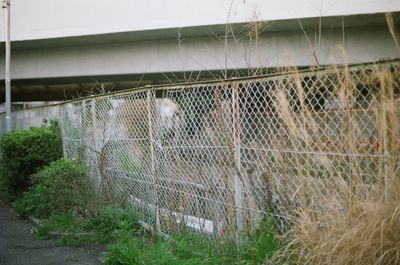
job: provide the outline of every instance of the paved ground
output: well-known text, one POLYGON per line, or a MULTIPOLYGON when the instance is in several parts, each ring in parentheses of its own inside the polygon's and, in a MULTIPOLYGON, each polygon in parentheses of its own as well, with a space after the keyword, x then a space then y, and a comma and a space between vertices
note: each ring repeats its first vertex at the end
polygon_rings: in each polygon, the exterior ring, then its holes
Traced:
POLYGON ((63 246, 52 240, 42 240, 37 238, 32 232, 32 228, 27 222, 20 218, 9 208, 0 201, 0 265, 54 265, 58 264, 75 265, 89 265, 100 264, 101 253, 105 248, 100 246, 86 245, 81 247, 73 247, 63 246))

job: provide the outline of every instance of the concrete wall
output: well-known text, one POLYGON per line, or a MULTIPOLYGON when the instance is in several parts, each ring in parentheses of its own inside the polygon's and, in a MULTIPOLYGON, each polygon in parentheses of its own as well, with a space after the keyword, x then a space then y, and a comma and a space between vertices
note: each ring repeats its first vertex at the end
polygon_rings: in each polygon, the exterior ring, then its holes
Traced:
MULTIPOLYGON (((359 63, 389 59, 399 58, 400 55, 385 26, 346 28, 343 36, 342 29, 323 30, 320 43, 315 37, 313 31, 308 34, 310 44, 302 31, 280 32, 270 32, 264 35, 257 44, 250 42, 247 37, 238 42, 230 41, 226 48, 222 40, 212 37, 190 38, 182 40, 180 46, 177 39, 143 41, 51 48, 31 48, 15 50, 12 55, 12 79, 72 77, 84 76, 159 73, 190 71, 205 71, 223 69, 231 69, 261 67, 275 67, 291 65, 305 66, 317 64, 312 52, 314 50, 320 64, 353 63, 359 63)), ((0 79, 4 78, 4 65, 0 63, 0 79)), ((0 61, 4 60, 4 55, 0 53, 0 61)))
MULTIPOLYGON (((86 35, 115 32, 134 31, 140 31, 153 29, 176 28, 204 25, 247 22, 256 19, 265 21, 291 19, 296 18, 335 16, 389 12, 394 11, 400 11, 400 0, 261 0, 207 0, 195 1, 173 0, 164 1, 158 0, 72 0, 11 0, 12 8, 12 40, 22 40, 39 39, 86 35)), ((0 10, 0 42, 4 41, 5 37, 3 24, 6 11, 0 10)))

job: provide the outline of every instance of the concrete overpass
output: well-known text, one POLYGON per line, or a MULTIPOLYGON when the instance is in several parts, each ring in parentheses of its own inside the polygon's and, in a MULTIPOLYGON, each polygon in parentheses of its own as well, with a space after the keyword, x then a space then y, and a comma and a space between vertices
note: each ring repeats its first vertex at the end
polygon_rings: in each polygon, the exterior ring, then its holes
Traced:
MULTIPOLYGON (((400 0, 338 0, 333 2, 316 0, 244 1, 211 0, 195 1, 183 1, 173 0, 162 3, 156 0, 140 1, 119 0, 113 1, 12 0, 12 57, 13 101, 60 100, 79 94, 91 93, 98 89, 117 90, 140 85, 226 77, 253 74, 255 69, 269 70, 290 65, 302 67, 347 63, 361 63, 400 58, 400 53, 388 29, 384 13, 393 12, 394 23, 400 24, 400 0)), ((0 29, 0 47, 4 49, 4 29, 0 29)), ((4 79, 4 64, 0 64, 0 79, 4 79)), ((4 100, 4 87, 0 88, 0 100, 4 100)), ((4 20, 4 12, 1 12, 0 22, 4 20)), ((0 61, 5 61, 3 52, 0 61)))

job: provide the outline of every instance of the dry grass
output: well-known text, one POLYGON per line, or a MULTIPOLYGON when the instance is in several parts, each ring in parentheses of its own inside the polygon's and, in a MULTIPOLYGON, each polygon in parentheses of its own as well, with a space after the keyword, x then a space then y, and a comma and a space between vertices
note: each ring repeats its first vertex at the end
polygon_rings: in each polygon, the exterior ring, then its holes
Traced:
POLYGON ((292 242, 294 249, 298 252, 290 253, 296 255, 300 264, 400 264, 400 207, 397 203, 369 202, 356 201, 344 214, 339 212, 327 213, 322 216, 315 215, 311 212, 304 211, 299 219, 299 222, 292 232, 295 238, 292 242), (321 221, 325 222, 325 227, 321 225, 321 221))
MULTIPOLYGON (((299 207, 286 211, 292 216, 293 224, 283 238, 287 243, 286 247, 277 253, 269 263, 300 264, 400 264, 400 219, 399 122, 400 118, 399 97, 399 73, 388 67, 378 67, 371 70, 362 70, 358 72, 359 79, 348 69, 331 69, 331 75, 335 81, 329 95, 337 98, 339 102, 336 111, 342 122, 339 135, 332 136, 326 133, 326 128, 315 122, 315 113, 307 108, 307 91, 298 81, 294 92, 298 97, 298 112, 291 109, 291 93, 287 92, 288 88, 284 86, 277 90, 275 100, 276 111, 289 132, 288 148, 298 152, 286 166, 300 173, 291 181, 296 184, 298 190, 285 201, 293 201, 293 197, 299 207), (373 127, 369 128, 371 135, 365 136, 365 128, 361 128, 360 122, 356 117, 360 110, 373 116, 373 127), (372 176, 365 177, 366 162, 375 164, 372 176), (364 83, 370 91, 360 99, 359 90, 360 82, 364 83), (319 178, 310 173, 317 167, 323 174, 319 178), (336 152, 339 156, 330 155, 336 152)), ((282 190, 278 196, 285 197, 288 191, 282 190)))

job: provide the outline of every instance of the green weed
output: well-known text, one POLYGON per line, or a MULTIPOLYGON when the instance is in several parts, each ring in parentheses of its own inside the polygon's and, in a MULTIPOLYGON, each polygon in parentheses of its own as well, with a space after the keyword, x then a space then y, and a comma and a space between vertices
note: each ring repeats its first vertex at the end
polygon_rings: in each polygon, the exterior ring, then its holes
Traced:
POLYGON ((44 219, 38 231, 39 236, 45 236, 47 233, 56 231, 62 233, 75 233, 82 232, 82 225, 83 227, 85 221, 82 219, 77 218, 77 217, 70 213, 59 213, 51 215, 48 219, 44 219))
POLYGON ((184 231, 171 236, 168 240, 161 238, 157 238, 153 240, 150 238, 129 236, 129 232, 122 237, 114 244, 110 245, 105 257, 105 263, 110 265, 125 264, 133 265, 140 264, 167 264, 171 265, 176 264, 208 264, 212 265, 229 264, 261 264, 273 254, 279 247, 279 243, 274 237, 271 228, 271 221, 268 219, 254 235, 251 239, 244 240, 239 246, 234 242, 220 238, 216 239, 204 234, 196 233, 192 231, 184 231))
POLYGON ((97 241, 102 243, 107 242, 113 241, 120 237, 124 231, 137 231, 141 229, 140 225, 138 223, 138 218, 136 213, 132 210, 119 207, 103 206, 99 210, 96 214, 90 217, 87 224, 85 228, 90 231, 95 231, 98 235, 97 241))

